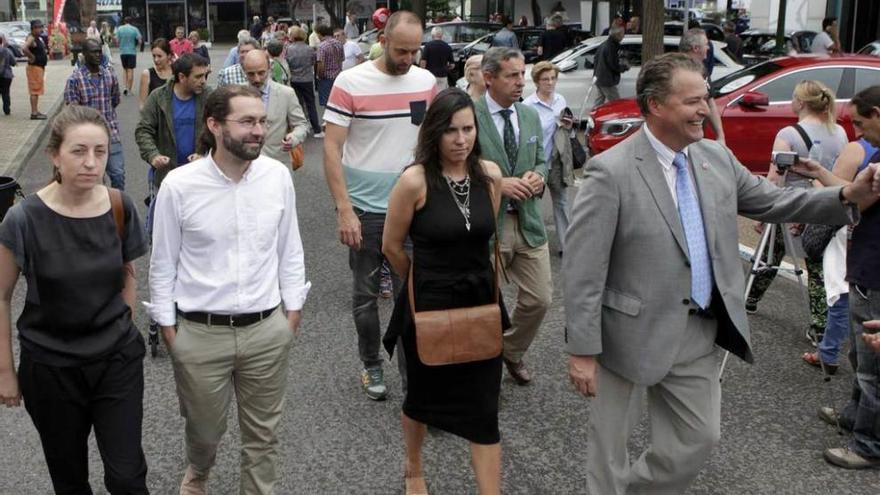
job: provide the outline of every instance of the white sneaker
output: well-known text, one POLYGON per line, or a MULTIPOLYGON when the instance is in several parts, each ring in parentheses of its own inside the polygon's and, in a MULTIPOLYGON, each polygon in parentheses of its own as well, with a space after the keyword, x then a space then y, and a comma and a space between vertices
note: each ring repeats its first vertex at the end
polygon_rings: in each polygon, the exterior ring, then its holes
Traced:
POLYGON ((313 135, 314 138, 318 138, 318 139, 326 137, 324 132, 320 132, 313 135))

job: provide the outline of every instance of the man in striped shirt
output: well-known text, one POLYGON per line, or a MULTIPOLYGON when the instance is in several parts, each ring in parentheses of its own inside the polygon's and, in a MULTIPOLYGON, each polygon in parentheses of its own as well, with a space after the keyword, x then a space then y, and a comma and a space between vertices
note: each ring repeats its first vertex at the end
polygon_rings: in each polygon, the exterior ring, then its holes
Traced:
MULTIPOLYGON (((370 399, 383 400, 386 396, 380 351, 380 327, 377 303, 379 272, 382 261, 381 243, 389 193, 402 169, 412 162, 419 129, 428 106, 436 93, 436 80, 430 72, 412 65, 421 48, 422 31, 421 20, 412 12, 398 11, 390 17, 385 29, 384 55, 376 60, 358 65, 339 74, 331 91, 324 116, 325 123, 324 160, 325 173, 337 210, 338 231, 341 242, 350 248, 349 262, 354 278, 353 301, 353 317, 358 335, 359 353, 364 366, 361 376, 363 388, 370 399)), ((394 279, 395 290, 400 286, 400 280, 394 279)))

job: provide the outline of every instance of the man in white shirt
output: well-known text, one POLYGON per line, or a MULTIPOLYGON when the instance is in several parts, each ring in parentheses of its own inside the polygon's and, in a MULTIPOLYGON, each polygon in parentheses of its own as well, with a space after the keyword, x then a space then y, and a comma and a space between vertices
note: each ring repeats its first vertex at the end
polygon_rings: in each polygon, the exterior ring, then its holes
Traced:
POLYGON ((839 52, 839 44, 837 36, 837 32, 838 26, 836 17, 829 17, 822 20, 822 32, 816 35, 812 42, 811 48, 811 52, 815 54, 823 54, 827 55, 839 52))
POLYGON ((343 44, 344 56, 342 67, 342 70, 347 70, 365 61, 365 58, 359 45, 354 39, 349 38, 347 39, 344 31, 337 27, 334 31, 334 37, 343 44))
POLYGON ((151 303, 147 304, 151 317, 159 323, 173 362, 181 413, 186 422, 185 446, 188 465, 180 490, 180 494, 206 494, 209 469, 214 465, 217 448, 226 428, 228 409, 234 394, 237 401, 241 439, 240 493, 272 493, 279 477, 278 458, 280 447, 276 433, 284 401, 289 351, 299 326, 302 308, 310 286, 305 277, 303 252, 295 208, 295 194, 288 168, 272 158, 260 156, 266 130, 266 114, 259 91, 250 86, 232 85, 215 90, 205 104, 204 158, 169 172, 157 196, 150 275, 151 303))

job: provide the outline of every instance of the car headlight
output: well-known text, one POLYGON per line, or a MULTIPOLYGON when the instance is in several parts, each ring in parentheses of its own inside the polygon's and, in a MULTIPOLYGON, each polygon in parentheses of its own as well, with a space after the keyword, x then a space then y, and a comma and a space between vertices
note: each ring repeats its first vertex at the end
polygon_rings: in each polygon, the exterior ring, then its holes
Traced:
POLYGON ((586 123, 586 127, 587 133, 590 133, 595 126, 595 122, 593 118, 592 117, 588 117, 586 123))
POLYGON ((624 118, 622 119, 616 119, 607 121, 602 123, 600 133, 613 136, 622 136, 627 134, 631 131, 641 126, 643 122, 643 118, 624 118))

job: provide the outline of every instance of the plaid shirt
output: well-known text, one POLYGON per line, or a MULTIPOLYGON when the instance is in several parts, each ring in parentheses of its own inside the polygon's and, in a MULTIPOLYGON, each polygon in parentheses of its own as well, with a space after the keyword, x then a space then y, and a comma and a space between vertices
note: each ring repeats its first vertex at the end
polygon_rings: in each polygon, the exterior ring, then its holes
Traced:
POLYGON ((236 64, 221 70, 218 74, 218 87, 229 85, 247 85, 249 82, 243 69, 240 64, 236 64))
POLYGON ((120 93, 118 81, 112 69, 100 66, 97 77, 93 77, 86 65, 75 69, 67 81, 64 93, 64 100, 66 104, 74 104, 92 107, 100 112, 110 126, 112 142, 120 142, 117 114, 115 108, 120 104, 120 93))
POLYGON ((333 37, 329 37, 321 42, 317 51, 316 61, 323 62, 323 72, 317 75, 319 79, 335 79, 342 70, 342 65, 344 61, 344 45, 333 37))

